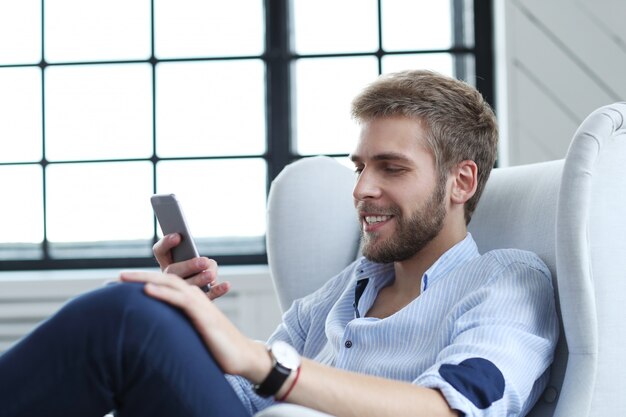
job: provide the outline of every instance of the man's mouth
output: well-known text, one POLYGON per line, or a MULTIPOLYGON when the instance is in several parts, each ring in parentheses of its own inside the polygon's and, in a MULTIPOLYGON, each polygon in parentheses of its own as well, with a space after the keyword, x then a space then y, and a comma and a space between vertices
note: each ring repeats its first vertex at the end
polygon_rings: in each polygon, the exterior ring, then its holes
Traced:
POLYGON ((392 215, 387 215, 375 214, 377 215, 370 214, 362 215, 362 231, 366 233, 374 233, 380 231, 387 223, 395 217, 392 215))
POLYGON ((388 220, 393 216, 387 215, 370 215, 368 216, 364 216, 364 218, 365 222, 369 225, 380 223, 388 220))

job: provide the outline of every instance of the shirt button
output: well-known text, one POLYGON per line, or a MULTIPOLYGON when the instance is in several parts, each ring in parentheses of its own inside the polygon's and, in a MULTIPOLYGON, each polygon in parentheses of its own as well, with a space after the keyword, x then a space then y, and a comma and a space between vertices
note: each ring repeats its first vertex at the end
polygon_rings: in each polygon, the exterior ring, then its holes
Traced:
POLYGON ((344 346, 349 349, 350 348, 352 347, 352 342, 349 340, 345 342, 344 346))

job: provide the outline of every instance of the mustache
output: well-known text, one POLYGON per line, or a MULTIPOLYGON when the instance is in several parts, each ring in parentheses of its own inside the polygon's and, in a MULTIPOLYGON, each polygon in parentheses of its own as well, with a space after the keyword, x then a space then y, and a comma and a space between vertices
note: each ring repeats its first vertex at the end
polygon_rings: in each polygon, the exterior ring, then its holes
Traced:
POLYGON ((356 206, 357 211, 360 212, 373 213, 383 215, 387 215, 400 216, 401 212, 400 208, 396 206, 391 206, 387 207, 381 206, 371 203, 360 201, 356 206))

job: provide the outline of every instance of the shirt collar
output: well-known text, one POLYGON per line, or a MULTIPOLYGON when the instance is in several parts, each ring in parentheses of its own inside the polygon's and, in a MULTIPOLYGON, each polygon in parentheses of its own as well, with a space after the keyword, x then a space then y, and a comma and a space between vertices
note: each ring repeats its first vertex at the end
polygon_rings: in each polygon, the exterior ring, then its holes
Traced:
POLYGON ((356 278, 357 282, 363 279, 369 279, 369 283, 375 286, 377 290, 383 287, 394 278, 394 263, 387 263, 383 264, 370 261, 363 257, 360 261, 356 273, 356 278))
POLYGON ((480 256, 477 246, 470 233, 468 232, 465 238, 443 253, 424 274, 422 278, 422 292, 427 290, 428 287, 432 285, 441 277, 446 275, 452 270, 476 257, 480 256))
MULTIPOLYGON (((465 238, 446 251, 424 274, 422 278, 422 293, 438 279, 457 267, 476 257, 480 256, 477 246, 470 232, 468 232, 465 238)), ((374 284, 377 290, 387 285, 394 277, 394 272, 393 263, 382 264, 372 262, 363 257, 359 263, 357 270, 357 281, 362 279, 369 278, 369 283, 374 284)))

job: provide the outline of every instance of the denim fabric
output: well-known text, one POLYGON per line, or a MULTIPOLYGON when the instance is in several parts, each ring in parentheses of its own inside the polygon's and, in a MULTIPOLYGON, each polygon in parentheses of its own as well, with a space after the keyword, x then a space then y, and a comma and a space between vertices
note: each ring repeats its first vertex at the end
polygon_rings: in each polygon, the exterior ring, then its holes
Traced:
POLYGON ((81 296, 69 302, 56 314, 0 357, 0 416, 101 417, 113 409, 118 417, 168 416, 201 416, 240 417, 249 415, 193 327, 182 312, 145 295, 141 284, 115 283, 81 296))

